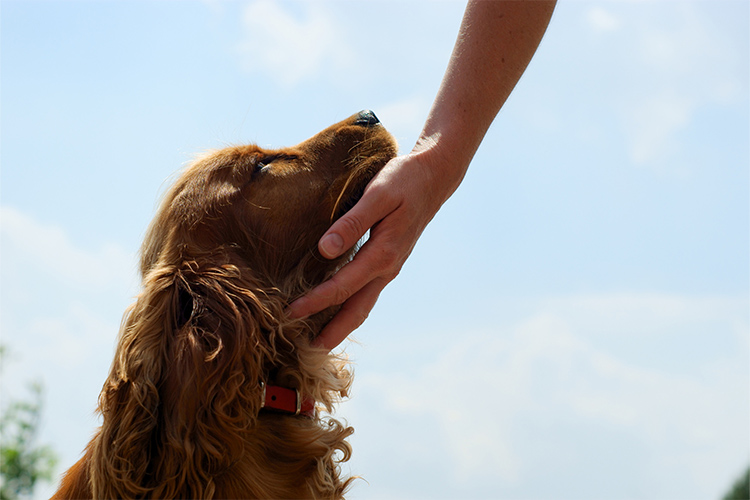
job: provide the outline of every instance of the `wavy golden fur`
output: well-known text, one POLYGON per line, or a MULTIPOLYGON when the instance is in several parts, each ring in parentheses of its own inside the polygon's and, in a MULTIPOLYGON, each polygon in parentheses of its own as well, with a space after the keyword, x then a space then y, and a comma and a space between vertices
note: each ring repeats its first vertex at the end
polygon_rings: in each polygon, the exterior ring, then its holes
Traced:
POLYGON ((253 145, 225 148, 198 159, 182 173, 166 196, 142 244, 141 259, 142 291, 124 316, 112 367, 98 400, 103 422, 81 458, 64 476, 55 498, 341 498, 352 478, 341 478, 339 463, 348 459, 352 448, 345 440, 354 430, 329 416, 335 402, 346 394, 352 380, 343 360, 310 345, 335 310, 328 310, 304 321, 289 319, 284 311, 290 302, 332 275, 354 253, 330 262, 317 253, 317 241, 334 220, 352 206, 374 174, 397 153, 394 140, 370 113, 363 112, 332 126, 295 147, 270 152, 253 145), (316 399, 319 405, 314 418, 261 411, 261 382, 293 388, 316 399))

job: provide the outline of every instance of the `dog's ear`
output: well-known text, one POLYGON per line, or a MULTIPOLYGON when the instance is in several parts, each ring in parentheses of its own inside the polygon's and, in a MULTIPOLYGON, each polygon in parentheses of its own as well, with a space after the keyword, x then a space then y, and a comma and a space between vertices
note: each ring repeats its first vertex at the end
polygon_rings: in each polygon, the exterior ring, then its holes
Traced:
POLYGON ((230 265, 204 264, 182 269, 178 276, 174 319, 176 331, 169 348, 169 367, 164 376, 163 446, 155 473, 159 477, 179 478, 174 482, 184 484, 180 492, 158 491, 160 497, 171 497, 176 493, 198 498, 213 488, 213 478, 241 457, 248 433, 253 431, 262 401, 261 381, 265 380, 269 368, 278 351, 277 342, 284 342, 279 321, 284 315, 285 302, 260 286, 251 271, 230 265))
POLYGON ((159 424, 161 400, 159 388, 168 364, 167 356, 168 338, 173 330, 175 309, 177 303, 174 273, 169 270, 159 270, 150 275, 142 292, 135 303, 126 312, 122 323, 114 360, 110 372, 99 397, 99 410, 103 416, 103 425, 92 447, 93 459, 91 463, 91 485, 94 498, 132 498, 148 496, 149 463, 154 455, 153 438, 159 424))
POLYGON ((213 488, 212 477, 241 455, 244 434, 253 430, 261 402, 261 381, 265 378, 270 360, 276 356, 278 342, 284 342, 278 318, 283 317, 284 302, 254 282, 249 271, 243 272, 231 265, 195 265, 179 269, 156 269, 145 278, 145 290, 124 320, 113 369, 101 395, 100 405, 104 420, 99 440, 99 455, 95 463, 107 465, 100 476, 107 479, 100 484, 114 485, 108 489, 94 484, 95 497, 171 497, 184 494, 194 498, 209 496, 213 488))

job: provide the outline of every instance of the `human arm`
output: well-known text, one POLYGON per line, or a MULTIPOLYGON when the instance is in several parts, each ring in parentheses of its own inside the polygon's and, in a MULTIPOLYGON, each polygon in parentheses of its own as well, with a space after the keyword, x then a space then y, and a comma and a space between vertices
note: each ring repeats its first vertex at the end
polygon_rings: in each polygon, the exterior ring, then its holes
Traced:
POLYGON ((343 305, 316 340, 318 345, 330 349, 336 346, 365 320, 384 287, 397 276, 425 227, 442 205, 458 187, 488 128, 520 78, 538 47, 552 14, 556 2, 537 0, 509 1, 469 0, 446 72, 417 144, 409 154, 395 158, 370 182, 359 202, 333 225, 320 240, 319 249, 324 258, 335 258, 356 244, 369 228, 371 236, 353 259, 332 277, 289 306, 293 317, 305 317, 337 304, 343 305))

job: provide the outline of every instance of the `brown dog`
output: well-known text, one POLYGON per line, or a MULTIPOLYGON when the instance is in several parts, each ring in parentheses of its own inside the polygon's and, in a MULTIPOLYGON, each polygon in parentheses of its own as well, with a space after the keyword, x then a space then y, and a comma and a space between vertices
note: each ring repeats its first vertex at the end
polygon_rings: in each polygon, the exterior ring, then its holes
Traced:
POLYGON ((322 259, 316 244, 329 225, 357 201, 370 179, 396 154, 396 143, 371 112, 364 111, 327 129, 295 147, 271 151, 252 145, 227 148, 207 155, 190 165, 167 194, 143 244, 141 254, 142 291, 124 316, 113 364, 98 401, 104 423, 85 450, 84 456, 65 474, 55 498, 341 498, 352 478, 340 478, 339 463, 348 459, 352 449, 345 440, 354 430, 319 412, 331 412, 333 403, 345 394, 352 380, 342 361, 310 344, 335 311, 328 310, 305 321, 289 319, 284 311, 290 302, 332 275, 355 252, 333 261, 322 259))

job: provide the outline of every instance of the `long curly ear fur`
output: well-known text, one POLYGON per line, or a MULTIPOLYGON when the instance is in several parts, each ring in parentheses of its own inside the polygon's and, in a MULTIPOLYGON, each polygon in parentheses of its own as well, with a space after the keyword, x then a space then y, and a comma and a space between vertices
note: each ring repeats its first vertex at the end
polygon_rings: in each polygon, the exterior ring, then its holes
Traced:
POLYGON ((115 357, 110 373, 100 396, 99 409, 104 418, 102 429, 92 444, 91 452, 94 458, 89 465, 93 498, 132 498, 145 496, 149 490, 142 485, 148 484, 149 464, 155 453, 151 446, 159 418, 160 393, 158 388, 167 365, 167 341, 165 333, 173 329, 176 298, 173 275, 163 272, 158 275, 154 274, 136 303, 125 314, 115 357))
POLYGON ((344 440, 353 431, 332 419, 303 422, 295 418, 272 416, 272 421, 258 417, 261 399, 260 381, 280 382, 312 395, 330 410, 334 400, 345 393, 352 380, 341 364, 309 346, 309 330, 303 323, 283 321, 285 303, 277 289, 263 289, 251 279, 252 273, 231 265, 217 265, 215 257, 206 262, 190 262, 178 267, 158 266, 144 278, 144 291, 125 316, 112 369, 100 396, 100 410, 104 418, 102 429, 92 444, 89 474, 94 498, 209 498, 255 492, 257 497, 288 496, 292 490, 299 496, 341 496, 349 481, 339 482, 336 461, 349 458, 350 448, 344 440), (217 490, 217 478, 232 469, 231 482, 221 482, 217 490), (268 465, 273 465, 274 474, 268 474, 268 465), (289 478, 303 478, 297 485, 289 478))

